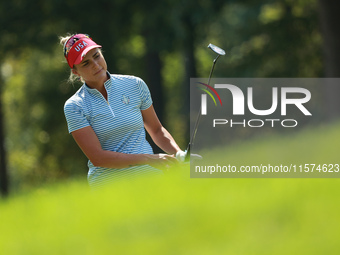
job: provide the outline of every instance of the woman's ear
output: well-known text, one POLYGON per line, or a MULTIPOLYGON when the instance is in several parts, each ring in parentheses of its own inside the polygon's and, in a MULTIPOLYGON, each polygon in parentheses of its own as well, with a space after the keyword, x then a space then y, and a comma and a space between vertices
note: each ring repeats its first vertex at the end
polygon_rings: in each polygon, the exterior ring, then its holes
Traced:
POLYGON ((80 75, 79 74, 75 68, 73 68, 71 69, 73 74, 79 76, 80 78, 80 75))

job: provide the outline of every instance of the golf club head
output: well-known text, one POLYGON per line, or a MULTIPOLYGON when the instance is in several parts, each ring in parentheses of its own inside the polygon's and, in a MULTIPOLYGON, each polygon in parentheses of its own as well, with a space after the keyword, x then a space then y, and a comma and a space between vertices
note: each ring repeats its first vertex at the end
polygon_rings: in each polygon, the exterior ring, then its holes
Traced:
POLYGON ((222 56, 226 54, 225 51, 217 46, 214 45, 210 43, 208 46, 209 50, 210 49, 217 54, 221 56, 222 56))

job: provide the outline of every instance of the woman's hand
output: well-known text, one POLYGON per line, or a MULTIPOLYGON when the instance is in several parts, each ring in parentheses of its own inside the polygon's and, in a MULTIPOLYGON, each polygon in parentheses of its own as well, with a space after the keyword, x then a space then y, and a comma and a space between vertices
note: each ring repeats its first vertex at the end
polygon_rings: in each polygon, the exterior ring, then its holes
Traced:
POLYGON ((179 163, 178 162, 178 161, 174 155, 162 154, 147 154, 147 164, 148 164, 153 167, 163 170, 167 170, 166 171, 171 167, 179 163))

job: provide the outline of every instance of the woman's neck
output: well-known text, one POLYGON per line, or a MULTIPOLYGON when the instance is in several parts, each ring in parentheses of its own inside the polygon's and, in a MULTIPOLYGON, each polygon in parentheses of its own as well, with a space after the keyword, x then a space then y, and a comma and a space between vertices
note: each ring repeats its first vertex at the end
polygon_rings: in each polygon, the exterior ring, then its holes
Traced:
POLYGON ((104 97, 107 101, 107 93, 106 89, 104 85, 106 81, 110 78, 108 72, 105 80, 93 82, 94 81, 89 82, 85 81, 86 85, 91 88, 94 89, 98 90, 104 97))

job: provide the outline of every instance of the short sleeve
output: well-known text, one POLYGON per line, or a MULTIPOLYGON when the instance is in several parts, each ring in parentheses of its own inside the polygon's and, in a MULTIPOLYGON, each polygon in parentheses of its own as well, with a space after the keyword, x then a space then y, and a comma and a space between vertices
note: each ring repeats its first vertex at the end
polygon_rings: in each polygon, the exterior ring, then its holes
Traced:
POLYGON ((64 107, 64 111, 68 127, 68 129, 69 133, 85 127, 90 126, 90 124, 84 113, 83 109, 77 104, 73 101, 69 100, 65 103, 64 107))
POLYGON ((138 78, 137 81, 140 94, 141 98, 141 105, 140 109, 142 110, 146 110, 147 109, 151 106, 153 102, 152 101, 151 95, 148 87, 144 81, 142 79, 138 78))

